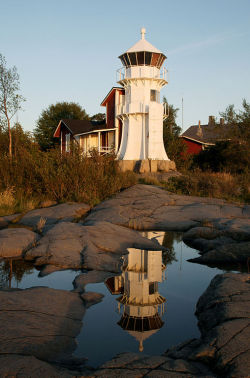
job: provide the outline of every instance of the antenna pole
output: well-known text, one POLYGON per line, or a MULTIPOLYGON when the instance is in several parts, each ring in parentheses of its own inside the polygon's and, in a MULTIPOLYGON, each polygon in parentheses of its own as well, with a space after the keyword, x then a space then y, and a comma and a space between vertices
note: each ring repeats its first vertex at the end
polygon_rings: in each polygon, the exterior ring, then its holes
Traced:
POLYGON ((182 132, 183 130, 183 96, 182 98, 182 132))

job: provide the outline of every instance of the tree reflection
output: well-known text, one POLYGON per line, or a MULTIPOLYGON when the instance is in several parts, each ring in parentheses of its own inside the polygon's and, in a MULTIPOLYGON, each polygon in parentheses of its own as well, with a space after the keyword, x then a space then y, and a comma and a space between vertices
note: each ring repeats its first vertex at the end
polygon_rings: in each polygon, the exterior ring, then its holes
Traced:
POLYGON ((182 239, 182 234, 177 232, 165 232, 162 244, 168 250, 163 251, 162 255, 163 261, 163 262, 165 265, 169 265, 173 263, 171 262, 177 261, 176 256, 174 249, 174 243, 175 241, 180 242, 182 239))
POLYGON ((13 277, 18 285, 21 282, 24 275, 25 274, 31 274, 33 271, 33 267, 32 263, 25 261, 22 259, 16 259, 8 258, 10 259, 6 259, 0 260, 0 288, 12 287, 12 283, 13 277))

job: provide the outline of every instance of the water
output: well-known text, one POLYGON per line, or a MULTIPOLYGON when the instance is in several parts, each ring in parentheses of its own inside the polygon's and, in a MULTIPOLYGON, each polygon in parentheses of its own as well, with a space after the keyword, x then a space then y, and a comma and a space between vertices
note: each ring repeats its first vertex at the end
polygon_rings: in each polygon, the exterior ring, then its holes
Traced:
MULTIPOLYGON (((154 252, 131 249, 129 255, 124 257, 124 267, 122 275, 114 278, 105 283, 90 284, 86 286, 86 291, 92 291, 104 294, 103 301, 87 309, 83 321, 83 327, 77 338, 78 345, 74 355, 78 357, 87 357, 89 365, 96 367, 121 352, 136 352, 140 350, 147 354, 155 355, 163 353, 166 349, 187 339, 199 337, 199 333, 195 311, 197 300, 207 287, 212 278, 223 271, 218 269, 191 263, 186 260, 197 256, 197 251, 188 247, 182 242, 180 234, 159 232, 143 233, 150 238, 155 238, 170 249, 170 253, 154 252)), ((12 276, 10 273, 8 261, 1 261, 0 266, 0 285, 5 286, 28 288, 34 286, 46 286, 58 289, 73 290, 72 281, 81 271, 67 270, 53 273, 45 277, 39 278, 39 273, 31 264, 20 261, 12 261, 12 276)))

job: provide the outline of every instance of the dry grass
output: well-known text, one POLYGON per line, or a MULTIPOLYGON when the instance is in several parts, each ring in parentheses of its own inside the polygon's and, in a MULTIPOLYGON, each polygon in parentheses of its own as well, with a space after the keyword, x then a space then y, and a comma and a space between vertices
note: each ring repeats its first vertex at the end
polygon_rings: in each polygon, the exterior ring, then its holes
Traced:
POLYGON ((230 201, 244 202, 249 203, 250 201, 250 180, 249 174, 234 175, 229 173, 223 173, 203 172, 199 170, 187 172, 181 176, 170 178, 164 187, 168 190, 180 194, 208 197, 224 199, 230 201))
POLYGON ((90 158, 83 157, 78 150, 71 154, 61 155, 60 150, 52 150, 47 152, 43 152, 36 150, 31 153, 24 149, 20 155, 11 159, 5 155, 0 156, 0 190, 2 190, 2 202, 0 202, 0 215, 4 215, 19 212, 26 212, 38 207, 41 201, 51 200, 60 203, 69 201, 84 202, 93 206, 121 190, 130 186, 136 183, 136 176, 131 172, 120 172, 115 156, 108 155, 104 156, 99 155, 95 150, 90 158))

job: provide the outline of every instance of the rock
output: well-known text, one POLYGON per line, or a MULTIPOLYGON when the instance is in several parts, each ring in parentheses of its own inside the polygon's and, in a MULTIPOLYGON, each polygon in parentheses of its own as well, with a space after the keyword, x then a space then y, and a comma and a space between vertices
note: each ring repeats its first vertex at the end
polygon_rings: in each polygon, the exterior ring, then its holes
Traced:
POLYGON ((63 269, 70 268, 77 269, 82 268, 92 270, 102 270, 110 272, 119 272, 122 263, 121 256, 127 253, 127 247, 152 250, 162 250, 163 247, 157 242, 143 237, 138 232, 106 222, 90 222, 84 226, 75 223, 67 222, 63 222, 56 225, 41 238, 37 246, 26 253, 25 259, 30 260, 35 260, 35 265, 53 265, 63 269))
POLYGON ((0 230, 0 257, 4 258, 17 257, 21 257, 24 252, 28 250, 34 246, 38 239, 38 235, 30 230, 23 228, 7 228, 9 229, 0 230))
POLYGON ((79 333, 82 326, 82 318, 85 311, 82 300, 77 293, 42 287, 34 287, 34 288, 22 290, 18 289, 4 290, 0 290, 0 355, 13 354, 32 356, 45 361, 53 361, 68 357, 74 350, 76 346, 75 338, 79 333))
POLYGON ((230 204, 223 200, 198 197, 181 196, 169 193, 158 187, 143 185, 136 185, 118 194, 113 198, 102 203, 94 208, 86 218, 82 224, 86 225, 90 222, 103 221, 108 221, 115 224, 138 230, 157 230, 186 232, 184 236, 184 241, 189 245, 201 251, 202 254, 209 251, 217 251, 189 261, 201 263, 210 263, 215 260, 220 262, 224 259, 224 264, 233 263, 245 263, 249 256, 247 252, 248 244, 238 244, 250 241, 250 230, 249 211, 247 205, 238 205, 230 204), (239 250, 233 253, 234 248, 239 250), (240 245, 239 249, 234 247, 240 245))
POLYGON ((234 264, 240 264, 244 266, 245 264, 245 270, 247 270, 247 264, 250 259, 250 242, 243 242, 241 243, 236 243, 220 245, 220 244, 214 249, 208 251, 201 256, 193 259, 187 260, 189 261, 203 264, 219 266, 229 264, 233 265, 234 264))
POLYGON ((77 203, 66 203, 47 208, 37 209, 31 211, 25 214, 21 219, 19 223, 36 229, 39 222, 41 218, 46 220, 46 226, 50 226, 60 221, 72 221, 80 218, 90 210, 90 206, 86 204, 82 203, 83 204, 77 203))
POLYGON ((52 200, 43 200, 45 201, 41 201, 39 205, 40 208, 45 208, 57 205, 57 202, 52 200))
POLYGON ((146 173, 150 172, 150 165, 149 160, 145 159, 147 160, 142 160, 140 165, 139 172, 140 173, 146 173))
POLYGON ((0 219, 0 230, 6 228, 8 226, 8 222, 4 220, 0 219))
POLYGON ((95 304, 96 304, 102 301, 102 299, 104 296, 103 294, 92 292, 89 292, 81 294, 81 297, 83 300, 86 308, 88 308, 95 304))
POLYGON ((94 376, 108 377, 119 376, 144 377, 206 377, 214 377, 214 375, 205 365, 195 362, 178 359, 174 359, 164 356, 149 356, 137 353, 123 353, 116 356, 110 361, 103 364, 98 370, 94 372, 94 376))
POLYGON ((142 230, 150 230, 155 229, 169 231, 186 231, 205 222, 211 221, 211 224, 218 228, 229 229, 239 234, 242 232, 250 238, 250 223, 247 214, 243 210, 243 205, 231 205, 222 200, 198 197, 181 196, 170 193, 158 187, 146 185, 136 185, 118 194, 113 198, 102 203, 94 208, 87 217, 85 221, 108 221, 115 224, 142 230), (240 221, 233 225, 233 216, 241 216, 240 221), (223 220, 227 220, 227 224, 217 223, 223 220))
POLYGON ((136 164, 136 161, 134 160, 119 160, 118 162, 119 168, 121 172, 131 171, 135 171, 134 170, 136 164))
POLYGON ((129 377, 134 378, 140 378, 144 377, 148 370, 144 369, 100 369, 102 370, 98 370, 94 373, 94 377, 109 378, 119 378, 117 377, 125 378, 129 377))
POLYGON ((250 285, 249 274, 240 274, 226 273, 228 274, 219 275, 214 278, 205 292, 200 298, 197 304, 197 314, 199 321, 199 325, 202 335, 202 344, 195 353, 192 354, 192 359, 196 359, 204 362, 208 361, 221 376, 236 377, 246 377, 250 375, 250 352, 249 348, 250 330, 250 285))
POLYGON ((11 354, 7 355, 0 355, 0 377, 20 377, 43 378, 47 377, 60 378, 76 377, 79 372, 73 371, 68 370, 58 366, 50 364, 46 362, 40 360, 32 356, 24 356, 16 354, 11 354))
POLYGON ((99 271, 91 270, 93 271, 88 271, 77 276, 75 278, 73 282, 73 286, 74 286, 76 292, 83 292, 85 291, 85 287, 87 284, 94 283, 104 282, 107 278, 115 276, 113 272, 99 271))

